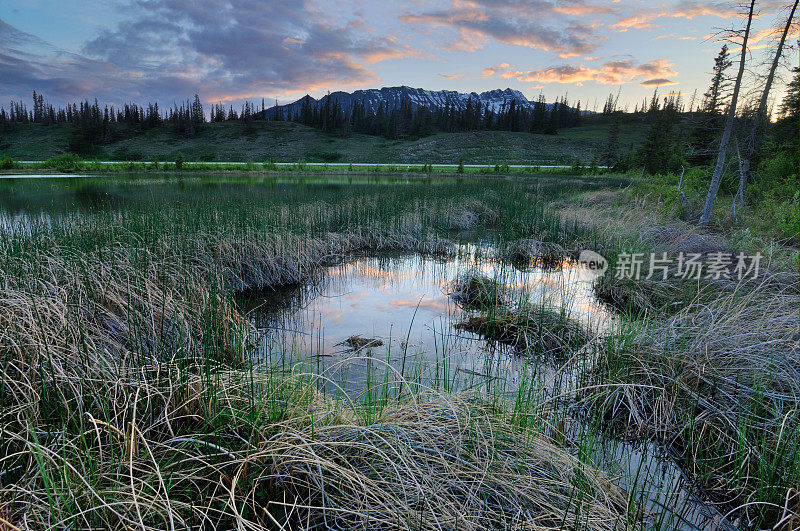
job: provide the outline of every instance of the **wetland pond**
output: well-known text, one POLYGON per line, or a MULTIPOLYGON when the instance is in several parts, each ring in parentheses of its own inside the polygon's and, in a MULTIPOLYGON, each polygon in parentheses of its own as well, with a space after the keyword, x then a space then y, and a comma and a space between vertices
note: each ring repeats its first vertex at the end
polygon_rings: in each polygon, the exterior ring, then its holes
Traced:
MULTIPOLYGON (((534 263, 515 264, 501 258, 503 245, 521 237, 510 229, 502 234, 479 230, 469 233, 445 233, 457 249, 451 258, 439 259, 412 253, 349 255, 337 263, 319 267, 304 283, 235 293, 236 304, 249 320, 253 356, 257 362, 315 377, 321 390, 342 391, 354 401, 370 400, 365 394, 400 395, 403 385, 449 391, 470 389, 519 398, 523 388, 529 400, 547 400, 569 411, 582 375, 589 371, 599 340, 625 324, 596 298, 593 289, 594 273, 569 260, 547 269, 534 263), (467 325, 481 319, 519 326, 514 316, 524 312, 536 320, 546 314, 563 330, 581 329, 582 342, 559 357, 542 348, 534 354, 500 334, 494 338, 467 325), (453 296, 457 282, 466 275, 480 276, 498 290, 493 304, 473 306, 453 296)), ((287 183, 265 180, 196 179, 176 182, 148 177, 108 182, 90 179, 6 179, 0 183, 0 237, 33 238, 52 234, 77 243, 72 234, 82 234, 86 241, 75 244, 81 252, 109 246, 157 247, 165 241, 186 242, 199 233, 241 234, 253 230, 308 234, 342 233, 372 223, 393 223, 425 201, 438 201, 435 208, 419 208, 412 212, 423 228, 440 224, 440 206, 460 206, 463 197, 479 197, 488 190, 480 183, 407 184, 287 183), (114 227, 106 232, 94 231, 94 227, 114 227), (330 205, 344 206, 330 214, 330 205)), ((582 420, 567 414, 566 432, 575 440, 589 440, 588 451, 601 469, 611 472, 618 483, 644 499, 648 509, 658 516, 660 529, 725 528, 725 520, 691 493, 679 468, 656 445, 624 442, 592 433, 582 420)), ((519 201, 556 199, 562 193, 563 183, 527 189, 528 198, 518 193, 520 185, 493 181, 499 192, 493 200, 508 219, 507 227, 534 226, 541 234, 559 230, 542 211, 532 214, 519 201)), ((570 192, 586 185, 572 183, 570 192)))
MULTIPOLYGON (((588 369, 589 354, 574 363, 542 353, 533 357, 511 345, 464 330, 458 325, 485 311, 455 301, 451 294, 456 280, 466 273, 479 274, 504 288, 504 296, 514 307, 527 306, 555 311, 588 332, 588 338, 601 338, 620 324, 619 318, 594 297, 592 272, 569 260, 557 268, 515 267, 490 257, 491 249, 471 245, 460 248, 456 259, 440 260, 413 255, 359 257, 323 269, 310 283, 242 293, 238 299, 254 328, 255 355, 266 363, 313 374, 324 390, 346 392, 355 403, 383 393, 395 393, 402 380, 403 385, 452 390, 479 389, 513 398, 523 386, 539 390, 538 400, 560 398, 569 407, 582 372, 588 369)), ((687 490, 684 474, 653 444, 636 444, 598 437, 590 446, 591 454, 601 468, 612 471, 620 484, 643 498, 649 511, 660 516, 652 524, 662 529, 726 529, 720 515, 687 490)), ((576 441, 590 438, 589 427, 577 420, 567 428, 576 441)))
POLYGON ((463 324, 481 313, 480 309, 458 302, 452 295, 454 283, 465 275, 479 275, 504 291, 502 297, 515 306, 523 305, 557 313, 583 327, 593 335, 604 335, 617 319, 595 297, 592 289, 593 275, 575 263, 566 262, 562 267, 545 269, 535 266, 518 268, 489 257, 491 249, 469 245, 460 247, 454 259, 443 260, 408 254, 357 258, 325 268, 310 282, 300 285, 246 292, 240 295, 241 304, 255 328, 256 354, 272 363, 309 363, 337 385, 352 389, 363 389, 367 378, 388 373, 391 380, 404 379, 435 386, 445 384, 460 388, 500 381, 514 385, 523 376, 522 371, 528 360, 507 342, 485 339, 476 332, 463 330, 463 324))

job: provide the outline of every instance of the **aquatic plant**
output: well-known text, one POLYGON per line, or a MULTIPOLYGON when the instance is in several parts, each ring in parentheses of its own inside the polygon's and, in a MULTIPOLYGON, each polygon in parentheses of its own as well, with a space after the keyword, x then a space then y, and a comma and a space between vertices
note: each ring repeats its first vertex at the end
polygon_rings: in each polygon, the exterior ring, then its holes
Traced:
POLYGON ((456 324, 455 328, 477 334, 489 340, 507 344, 515 348, 518 352, 528 354, 542 354, 558 357, 563 357, 585 346, 591 338, 590 334, 579 324, 570 320, 560 311, 544 307, 524 306, 511 309, 507 308, 499 310, 495 313, 474 316, 456 324))
POLYGON ((470 269, 462 273, 450 283, 448 294, 452 299, 461 304, 470 308, 485 309, 493 308, 500 305, 504 304, 504 296, 501 287, 497 281, 490 278, 476 269, 470 269))
POLYGON ((567 252, 562 246, 555 242, 547 242, 529 238, 524 238, 514 242, 507 250, 508 257, 512 264, 519 269, 525 270, 536 266, 546 268, 553 268, 560 267, 569 256, 567 252))

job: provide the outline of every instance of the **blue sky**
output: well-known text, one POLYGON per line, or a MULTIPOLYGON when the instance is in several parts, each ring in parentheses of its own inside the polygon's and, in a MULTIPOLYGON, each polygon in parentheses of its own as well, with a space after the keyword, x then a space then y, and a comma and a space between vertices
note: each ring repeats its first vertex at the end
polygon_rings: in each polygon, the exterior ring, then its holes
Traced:
MULTIPOLYGON (((470 92, 509 87, 518 89, 533 100, 541 91, 549 101, 567 93, 571 102, 581 99, 584 109, 600 106, 609 93, 621 92, 620 101, 631 109, 658 86, 661 93, 680 90, 688 102, 695 88, 701 94, 708 83, 713 57, 722 45, 711 36, 717 29, 741 26, 735 3, 692 0, 669 1, 439 0, 374 1, 360 0, 215 0, 200 2, 188 0, 0 1, 0 101, 30 98, 31 89, 43 92, 48 100, 58 103, 79 98, 96 98, 105 103, 158 101, 165 105, 198 92, 205 102, 274 101, 288 102, 308 93, 318 97, 328 91, 399 85, 470 92)), ((782 1, 761 0, 752 50, 754 65, 769 51, 769 32, 785 13, 782 1)), ((786 61, 796 63, 796 50, 791 50, 786 61)))

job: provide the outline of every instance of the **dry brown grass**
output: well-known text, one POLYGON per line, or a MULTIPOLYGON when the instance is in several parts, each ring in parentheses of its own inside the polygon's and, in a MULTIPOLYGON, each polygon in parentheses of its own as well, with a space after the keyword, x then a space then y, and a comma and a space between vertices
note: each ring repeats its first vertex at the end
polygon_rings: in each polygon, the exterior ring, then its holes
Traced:
POLYGON ((480 226, 487 227, 491 227, 495 226, 500 222, 501 218, 500 214, 488 206, 484 201, 474 200, 465 203, 453 204, 445 208, 440 218, 439 224, 448 230, 461 231, 474 230, 480 226))
POLYGON ((43 254, 6 259, 0 281, 0 513, 9 524, 24 529, 76 528, 141 529, 183 528, 232 529, 294 528, 459 529, 552 529, 577 525, 585 529, 611 529, 626 515, 627 496, 606 477, 535 432, 515 425, 502 409, 469 395, 417 394, 383 404, 354 405, 344 397, 335 401, 317 394, 318 385, 307 378, 249 365, 247 323, 226 295, 225 288, 280 284, 305 279, 317 266, 364 249, 399 249, 436 253, 449 252, 453 247, 441 240, 422 239, 412 234, 367 229, 347 236, 332 234, 320 239, 199 236, 183 245, 165 245, 164 250, 112 249, 86 254, 66 254, 55 248, 43 254), (173 254, 181 248, 189 257, 173 254))
POLYGON ((785 495, 787 484, 800 478, 800 440, 797 433, 800 428, 800 322, 796 294, 742 287, 741 292, 721 293, 711 302, 696 302, 669 319, 640 326, 627 344, 618 344, 598 361, 593 385, 587 389, 584 396, 594 409, 604 412, 608 420, 628 432, 662 441, 677 455, 687 473, 715 498, 733 509, 739 507, 743 521, 753 524, 761 517, 774 524, 778 517, 777 499, 785 495))
POLYGON ((25 529, 64 528, 164 528, 257 529, 286 526, 297 529, 340 528, 398 529, 472 528, 558 529, 579 522, 582 529, 612 529, 625 512, 627 497, 609 479, 541 436, 515 427, 494 407, 471 395, 416 395, 405 401, 370 410, 320 396, 314 382, 301 383, 296 377, 280 378, 270 371, 217 371, 211 379, 202 375, 202 367, 168 363, 156 365, 108 365, 100 358, 85 364, 59 358, 51 360, 59 371, 48 379, 62 389, 54 396, 47 396, 47 383, 29 379, 16 408, 6 411, 0 433, 4 451, 0 464, 7 471, 0 487, 0 506, 11 522, 25 529), (43 413, 43 407, 71 411, 67 424, 43 413))
POLYGON ((365 227, 347 234, 331 233, 314 238, 290 234, 266 234, 247 231, 239 234, 199 234, 191 242, 191 259, 200 269, 220 272, 224 277, 227 286, 239 291, 247 289, 298 283, 308 280, 318 267, 342 261, 355 253, 364 252, 376 253, 391 251, 403 251, 442 257, 451 256, 455 250, 452 242, 429 235, 424 236, 411 226, 402 226, 393 231, 378 227, 365 227))

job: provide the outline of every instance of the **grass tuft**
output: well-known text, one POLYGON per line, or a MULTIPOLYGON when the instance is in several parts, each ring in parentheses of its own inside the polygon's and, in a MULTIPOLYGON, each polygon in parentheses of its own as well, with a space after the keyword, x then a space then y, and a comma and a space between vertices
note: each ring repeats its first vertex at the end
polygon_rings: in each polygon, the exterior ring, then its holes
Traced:
POLYGON ((534 354, 543 354, 560 358, 578 350, 589 342, 590 336, 580 325, 570 320, 561 312, 543 307, 524 306, 516 309, 503 309, 494 313, 471 317, 455 325, 456 328, 477 334, 489 340, 496 341, 510 345, 520 352, 534 354))

